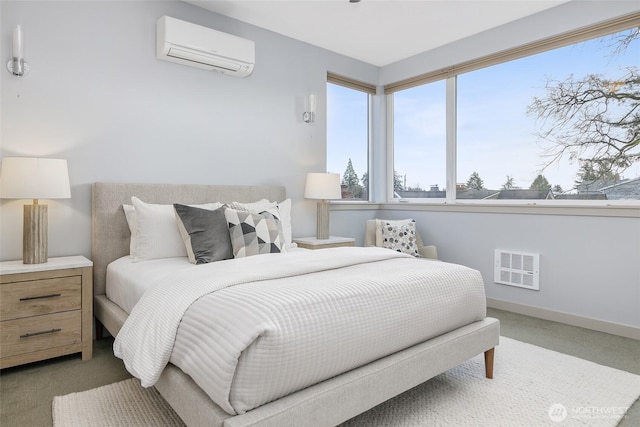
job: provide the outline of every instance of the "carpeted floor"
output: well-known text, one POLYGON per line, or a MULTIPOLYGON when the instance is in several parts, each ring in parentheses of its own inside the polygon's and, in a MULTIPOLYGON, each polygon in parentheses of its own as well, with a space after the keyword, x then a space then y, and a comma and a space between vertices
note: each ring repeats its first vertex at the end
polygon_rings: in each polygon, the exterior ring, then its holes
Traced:
MULTIPOLYGON (((520 424, 525 420, 530 425, 544 425, 562 421, 562 426, 582 426, 615 427, 631 405, 640 395, 640 376, 508 338, 503 337, 497 350, 494 380, 484 378, 484 362, 482 354, 430 380, 425 383, 346 422, 343 427, 395 426, 402 427, 415 427, 432 425, 509 427, 520 424)), ((81 427, 150 425, 183 426, 182 422, 154 389, 143 389, 136 378, 83 392, 55 397, 53 403, 54 427, 81 427)))
MULTIPOLYGON (((121 361, 113 356, 111 348, 112 339, 105 339, 94 343, 94 359, 83 363, 78 356, 69 356, 0 371, 0 426, 52 426, 51 404, 53 397, 86 390, 121 381, 130 377, 122 365, 121 361)), ((489 309, 488 314, 501 320, 502 335, 574 356, 600 364, 640 375, 640 341, 639 341, 493 309, 489 309)), ((640 403, 636 402, 619 425, 625 427, 640 425, 640 403)))

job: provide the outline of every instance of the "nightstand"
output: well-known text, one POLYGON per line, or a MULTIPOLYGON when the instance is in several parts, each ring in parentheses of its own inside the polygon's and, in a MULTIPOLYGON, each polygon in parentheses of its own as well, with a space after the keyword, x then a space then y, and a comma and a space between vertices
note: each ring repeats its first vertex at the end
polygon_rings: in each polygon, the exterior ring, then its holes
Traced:
POLYGON ((82 360, 92 359, 92 305, 93 301, 92 262, 83 256, 49 258, 47 263, 37 264, 23 264, 22 260, 0 262, 0 368, 5 368, 69 354, 82 352, 82 360))
POLYGON ((293 240, 297 245, 299 247, 307 249, 322 249, 327 248, 342 247, 355 246, 355 238, 341 237, 331 236, 327 239, 318 239, 314 237, 308 237, 294 238, 293 240))

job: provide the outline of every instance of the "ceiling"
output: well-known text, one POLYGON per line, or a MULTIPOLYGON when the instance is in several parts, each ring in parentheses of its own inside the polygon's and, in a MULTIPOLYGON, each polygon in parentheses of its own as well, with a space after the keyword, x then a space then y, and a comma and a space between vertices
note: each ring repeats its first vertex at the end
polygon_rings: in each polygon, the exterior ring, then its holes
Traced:
POLYGON ((363 0, 358 3, 351 3, 347 0, 182 0, 214 12, 375 65, 383 66, 524 17, 564 3, 569 0, 363 0))

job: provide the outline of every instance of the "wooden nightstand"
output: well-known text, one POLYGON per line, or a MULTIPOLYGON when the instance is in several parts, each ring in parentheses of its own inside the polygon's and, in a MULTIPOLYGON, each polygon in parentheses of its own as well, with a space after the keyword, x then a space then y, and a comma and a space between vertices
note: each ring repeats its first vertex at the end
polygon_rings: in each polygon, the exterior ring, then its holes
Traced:
POLYGON ((92 262, 83 256, 50 258, 46 264, 23 264, 22 260, 0 262, 0 368, 4 368, 74 353, 82 352, 82 360, 92 359, 92 305, 93 299, 92 262))
POLYGON ((319 249, 350 246, 355 246, 355 238, 341 237, 331 236, 327 239, 318 239, 314 237, 304 237, 291 239, 297 244, 298 248, 299 247, 307 249, 319 249))

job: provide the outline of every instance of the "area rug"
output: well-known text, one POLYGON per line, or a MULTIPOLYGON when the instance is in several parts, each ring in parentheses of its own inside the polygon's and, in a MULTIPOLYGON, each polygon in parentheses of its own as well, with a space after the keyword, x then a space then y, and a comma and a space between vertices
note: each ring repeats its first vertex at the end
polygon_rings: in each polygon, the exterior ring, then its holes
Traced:
MULTIPOLYGON (((627 410, 640 396, 640 376, 507 338, 501 337, 500 345, 496 349, 493 381, 484 378, 484 363, 482 355, 472 359, 381 405, 344 423, 343 427, 399 426, 406 427, 429 426, 615 426, 624 417, 627 410)), ((183 426, 180 420, 154 388, 143 389, 135 378, 88 391, 55 397, 53 401, 53 415, 54 427, 135 426, 183 426)))

